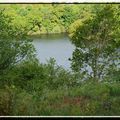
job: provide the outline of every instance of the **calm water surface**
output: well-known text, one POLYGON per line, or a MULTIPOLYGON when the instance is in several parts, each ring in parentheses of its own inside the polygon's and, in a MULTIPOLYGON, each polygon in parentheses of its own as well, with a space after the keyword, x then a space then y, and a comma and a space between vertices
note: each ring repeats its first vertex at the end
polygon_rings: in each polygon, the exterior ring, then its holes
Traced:
POLYGON ((36 49, 37 54, 37 58, 38 58, 40 62, 45 63, 46 63, 46 61, 50 59, 50 57, 55 59, 57 64, 64 67, 64 68, 69 69, 70 69, 70 61, 68 60, 71 56, 72 58, 72 53, 75 47, 72 45, 67 35, 65 34, 53 34, 51 35, 46 35, 34 36, 33 39, 34 40, 33 43, 36 49))

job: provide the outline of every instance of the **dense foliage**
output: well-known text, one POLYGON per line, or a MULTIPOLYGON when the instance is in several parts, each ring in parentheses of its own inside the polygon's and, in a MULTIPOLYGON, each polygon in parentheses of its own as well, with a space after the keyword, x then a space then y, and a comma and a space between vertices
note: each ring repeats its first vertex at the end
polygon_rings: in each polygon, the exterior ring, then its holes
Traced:
POLYGON ((13 24, 16 26, 20 26, 25 27, 28 31, 29 29, 29 34, 39 34, 54 33, 58 33, 67 32, 68 30, 69 25, 75 21, 76 20, 80 18, 83 18, 87 16, 90 11, 91 13, 91 5, 82 5, 68 4, 70 5, 62 4, 26 4, 22 5, 18 4, 17 5, 11 4, 12 5, 7 4, 9 5, 1 5, 0 8, 4 8, 5 10, 5 14, 12 17, 14 20, 13 19, 13 24))
POLYGON ((12 18, 11 18, 4 14, 4 9, 1 9, 0 14, 0 74, 4 73, 6 69, 7 70, 10 69, 12 66, 24 59, 32 57, 33 55, 34 48, 33 47, 30 40, 28 40, 27 36, 27 32, 29 32, 25 29, 20 27, 13 26, 12 23, 12 18))
POLYGON ((73 70, 77 71, 81 71, 86 77, 86 74, 89 79, 89 77, 93 77, 96 79, 100 79, 107 75, 109 69, 115 67, 113 68, 119 69, 117 68, 120 63, 120 51, 119 53, 120 45, 120 38, 119 31, 120 33, 119 26, 120 21, 119 16, 119 6, 109 5, 102 5, 95 8, 94 14, 89 18, 85 20, 80 21, 79 23, 79 27, 73 32, 72 31, 72 35, 70 34, 72 42, 76 47, 75 51, 73 53, 72 62, 72 66, 73 70))
MULTIPOLYGON (((0 8, 0 116, 11 115, 11 116, 15 115, 32 115, 36 116, 43 115, 67 115, 71 116, 80 115, 92 115, 90 116, 99 115, 120 115, 120 81, 119 56, 113 57, 114 50, 118 48, 118 52, 114 56, 118 55, 119 51, 120 44, 119 37, 119 5, 87 5, 57 4, 38 4, 18 5, 13 4, 11 5, 1 5, 0 8), (31 40, 29 40, 27 35, 33 33, 31 34, 38 32, 39 34, 44 33, 59 32, 68 31, 69 28, 70 37, 72 37, 72 41, 76 46, 76 50, 73 52, 72 65, 74 72, 65 69, 57 65, 55 60, 52 58, 45 64, 40 63, 35 57, 34 52, 34 48, 31 43, 31 40), (109 57, 108 56, 112 55, 110 58, 112 61, 117 60, 118 64, 114 64, 110 65, 102 81, 98 76, 99 81, 93 81, 94 77, 90 77, 85 74, 82 74, 80 70, 84 64, 84 62, 91 65, 91 61, 96 61, 96 54, 104 59, 102 62, 110 63, 109 62, 104 60, 109 57), (86 52, 81 53, 79 49, 87 50, 87 55, 86 52), (86 77, 88 80, 84 80, 86 77), (88 56, 86 59, 86 55, 88 56)), ((97 63, 96 69, 100 71, 100 67, 97 63)), ((93 71, 95 66, 92 66, 93 71)))
POLYGON ((1 82, 4 81, 3 83, 0 83, 1 87, 0 88, 0 115, 55 115, 70 115, 68 116, 75 115, 103 115, 101 116, 108 115, 119 115, 120 113, 120 108, 119 110, 120 102, 120 83, 115 83, 103 82, 97 83, 99 82, 94 82, 92 79, 86 82, 78 82, 82 80, 75 74, 73 74, 56 65, 52 59, 46 64, 40 64, 36 61, 26 61, 16 66, 10 71, 5 75, 2 78, 1 82))

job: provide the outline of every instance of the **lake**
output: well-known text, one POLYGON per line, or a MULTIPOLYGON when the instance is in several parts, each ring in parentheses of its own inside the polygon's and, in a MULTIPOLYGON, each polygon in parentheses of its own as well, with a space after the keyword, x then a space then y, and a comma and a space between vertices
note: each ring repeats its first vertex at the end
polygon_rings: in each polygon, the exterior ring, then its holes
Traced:
POLYGON ((75 47, 73 46, 68 37, 66 34, 50 34, 48 35, 44 35, 34 36, 33 39, 33 44, 35 47, 37 53, 37 57, 41 63, 46 63, 50 58, 50 57, 55 59, 57 64, 58 65, 62 66, 66 69, 70 69, 70 61, 68 60, 71 56, 72 58, 72 53, 75 47))

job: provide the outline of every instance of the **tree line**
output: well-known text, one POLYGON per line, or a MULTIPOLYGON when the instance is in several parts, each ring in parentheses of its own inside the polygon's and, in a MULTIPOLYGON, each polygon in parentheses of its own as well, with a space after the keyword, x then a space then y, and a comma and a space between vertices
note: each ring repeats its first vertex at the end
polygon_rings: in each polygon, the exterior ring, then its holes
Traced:
POLYGON ((28 4, 24 5, 20 4, 14 5, 16 4, 11 4, 9 5, 1 5, 0 8, 5 10, 5 14, 6 14, 14 19, 13 20, 12 23, 16 26, 20 26, 25 28, 29 30, 29 34, 41 34, 58 33, 67 32, 70 25, 72 23, 78 19, 83 18, 87 16, 88 17, 91 10, 92 5, 87 4, 89 5, 70 4, 66 5, 68 4, 28 4))
POLYGON ((76 5, 53 4, 45 5, 38 4, 34 5, 20 5, 0 5, 0 16, 0 115, 61 115, 120 115, 120 72, 120 34, 119 36, 120 28, 120 5, 113 4, 81 5, 82 4, 76 5), (32 40, 29 38, 28 33, 37 27, 41 30, 42 26, 43 27, 49 31, 54 29, 51 23, 62 25, 67 31, 71 41, 75 46, 75 50, 73 52, 71 60, 71 64, 72 72, 65 69, 57 65, 54 59, 52 58, 45 64, 41 63, 37 60, 34 47, 32 44, 32 40), (88 72, 88 66, 92 70, 88 72), (56 17, 57 15, 61 18, 56 17), (54 19, 52 18, 54 15, 54 19))

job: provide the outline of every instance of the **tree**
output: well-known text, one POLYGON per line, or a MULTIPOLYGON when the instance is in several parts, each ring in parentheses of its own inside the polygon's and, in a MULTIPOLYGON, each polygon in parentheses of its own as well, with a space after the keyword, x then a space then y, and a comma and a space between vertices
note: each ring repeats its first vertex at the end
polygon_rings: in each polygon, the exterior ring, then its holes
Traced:
POLYGON ((5 70, 10 68, 17 63, 24 59, 32 57, 34 49, 32 45, 30 40, 28 40, 27 36, 27 32, 29 32, 25 29, 27 28, 20 27, 22 28, 12 25, 12 21, 13 19, 4 14, 4 10, 2 8, 0 11, 0 73, 1 75, 4 71, 5 70))
POLYGON ((100 79, 104 77, 107 73, 107 69, 108 70, 110 66, 116 66, 119 64, 120 60, 120 54, 118 50, 120 48, 119 29, 119 18, 118 20, 119 14, 115 14, 119 12, 119 7, 117 7, 113 5, 96 5, 94 12, 94 14, 89 19, 82 21, 82 23, 80 25, 75 31, 71 38, 72 43, 76 46, 76 48, 73 53, 71 61, 72 61, 71 66, 72 64, 72 69, 75 71, 79 71, 84 75, 88 77, 91 77, 95 79, 100 79))
MULTIPOLYGON (((62 24, 65 28, 66 30, 66 32, 69 26, 73 21, 77 19, 77 13, 74 13, 74 10, 72 9, 73 7, 73 5, 69 5, 68 7, 68 5, 64 5, 64 8, 61 15, 59 16, 60 24, 62 24)), ((77 12, 78 12, 78 11, 77 10, 77 12)))

